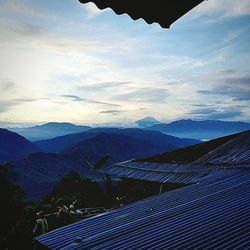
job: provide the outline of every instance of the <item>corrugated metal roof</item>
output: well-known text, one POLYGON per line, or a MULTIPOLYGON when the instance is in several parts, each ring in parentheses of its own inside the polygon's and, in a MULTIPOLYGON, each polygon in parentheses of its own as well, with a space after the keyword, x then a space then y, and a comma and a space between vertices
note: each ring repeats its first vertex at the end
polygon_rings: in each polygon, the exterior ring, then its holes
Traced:
MULTIPOLYGON (((249 154, 244 156, 243 155, 238 158, 234 157, 234 161, 230 160, 233 156, 236 156, 238 151, 240 156, 240 152, 244 153, 245 150, 249 150, 250 146, 249 144, 250 136, 250 130, 222 137, 218 138, 198 144, 179 149, 161 154, 145 158, 134 160, 140 162, 144 162, 173 163, 173 162, 182 164, 189 163, 193 163, 198 162, 198 160, 207 155, 213 152, 213 156, 215 156, 214 153, 217 152, 219 158, 219 151, 217 151, 221 146, 224 150, 220 153, 220 157, 223 157, 225 163, 234 164, 239 164, 249 162, 249 154), (230 155, 228 151, 232 151, 233 155, 230 155), (241 143, 241 146, 237 145, 241 143), (231 158, 227 158, 228 155, 231 158)), ((202 161, 202 163, 209 163, 209 161, 202 161)), ((220 164, 224 161, 218 161, 220 164)))
POLYGON ((50 232, 44 235, 37 237, 36 240, 49 249, 61 249, 65 250, 84 249, 198 249, 246 249, 250 247, 249 235, 250 219, 249 213, 250 197, 250 171, 245 169, 238 170, 225 170, 217 173, 213 173, 213 176, 205 177, 202 183, 194 185, 143 200, 107 213, 78 222, 50 232))
POLYGON ((220 164, 227 165, 246 164, 250 164, 250 131, 246 131, 246 132, 241 134, 235 138, 231 140, 219 147, 214 150, 213 150, 194 162, 194 163, 201 164, 220 164))
POLYGON ((122 1, 112 0, 78 0, 82 3, 94 2, 99 9, 111 8, 118 15, 127 13, 134 21, 142 17, 146 22, 150 24, 154 22, 158 23, 165 28, 169 28, 172 23, 182 16, 188 12, 193 8, 205 0, 190 0, 186 1, 180 0, 167 0, 169 1, 161 0, 149 0, 145 1, 137 0, 126 0, 122 1))
MULTIPOLYGON (((117 163, 113 165, 105 167, 99 170, 99 172, 107 174, 115 175, 120 177, 124 177, 145 180, 158 182, 163 183, 177 183, 190 184, 199 182, 204 177, 215 171, 220 171, 230 166, 218 165, 208 165, 186 164, 159 163, 145 162, 141 162, 127 161, 125 162, 117 163)), ((243 165, 231 166, 229 167, 236 168, 250 168, 250 164, 241 164, 243 165)))

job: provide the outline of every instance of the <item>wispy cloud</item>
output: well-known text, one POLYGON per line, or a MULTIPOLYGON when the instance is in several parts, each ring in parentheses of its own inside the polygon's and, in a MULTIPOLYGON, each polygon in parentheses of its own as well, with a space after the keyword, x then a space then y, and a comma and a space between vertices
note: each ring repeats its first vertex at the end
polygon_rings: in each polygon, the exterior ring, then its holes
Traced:
POLYGON ((249 92, 245 92, 245 90, 241 90, 237 88, 229 87, 217 87, 211 90, 198 90, 197 92, 201 94, 208 95, 222 95, 230 97, 232 97, 234 101, 246 101, 250 100, 250 94, 249 92))
POLYGON ((199 108, 197 109, 192 110, 188 113, 189 117, 190 115, 195 118, 203 119, 220 120, 233 120, 241 117, 244 113, 240 110, 233 108, 224 109, 208 108, 199 108))
POLYGON ((104 114, 111 114, 116 115, 120 113, 123 113, 125 111, 121 110, 117 110, 114 109, 110 110, 104 110, 99 112, 99 113, 104 114))
POLYGON ((145 102, 158 103, 162 103, 166 101, 169 96, 169 91, 166 89, 160 88, 144 87, 146 88, 136 89, 131 91, 127 91, 126 93, 114 95, 113 94, 112 99, 117 100, 127 101, 136 102, 145 102))
POLYGON ((218 73, 220 75, 229 75, 233 74, 237 72, 235 69, 221 69, 223 70, 219 70, 218 73))
POLYGON ((60 96, 71 100, 77 102, 85 102, 89 103, 102 105, 113 106, 117 107, 121 106, 119 104, 109 103, 104 102, 100 101, 85 99, 87 98, 82 98, 76 95, 72 95, 67 94, 63 95, 60 96))
POLYGON ((201 94, 208 95, 222 95, 230 97, 232 97, 234 101, 249 101, 250 99, 250 76, 248 75, 243 75, 245 76, 241 76, 235 77, 236 76, 229 77, 223 78, 225 79, 220 80, 218 86, 215 87, 210 90, 198 90, 197 92, 201 94))
POLYGON ((25 99, 19 98, 21 99, 12 99, 4 100, 0 100, 0 113, 4 113, 10 110, 15 107, 19 106, 24 103, 28 103, 36 101, 35 99, 25 99))
POLYGON ((204 1, 199 5, 192 11, 192 14, 196 14, 197 16, 208 15, 212 15, 219 14, 223 17, 236 17, 250 14, 250 4, 249 0, 234 1, 228 0, 219 0, 221 1, 215 0, 211 0, 207 1, 204 1))
POLYGON ((81 85, 76 87, 76 89, 80 90, 89 91, 101 91, 103 90, 117 87, 126 86, 132 83, 133 82, 102 82, 100 83, 87 84, 81 85))

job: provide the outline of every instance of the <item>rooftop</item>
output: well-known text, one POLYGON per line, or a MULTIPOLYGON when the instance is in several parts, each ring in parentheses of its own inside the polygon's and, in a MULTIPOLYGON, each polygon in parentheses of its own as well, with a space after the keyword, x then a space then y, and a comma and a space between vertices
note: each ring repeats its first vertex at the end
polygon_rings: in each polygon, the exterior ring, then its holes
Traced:
POLYGON ((80 0, 81 3, 94 2, 99 9, 111 8, 118 15, 127 13, 134 21, 142 17, 146 22, 150 24, 154 22, 158 23, 165 28, 169 28, 172 23, 185 14, 193 8, 204 1, 202 0, 191 0, 187 1, 177 0, 170 0, 166 1, 162 0, 149 0, 145 1, 137 0, 128 0, 124 1, 110 0, 80 0))
POLYGON ((50 232, 35 239, 42 245, 50 249, 62 249, 66 250, 83 249, 137 249, 141 248, 154 249, 196 249, 194 248, 207 249, 244 249, 249 247, 249 215, 248 211, 250 203, 250 171, 246 169, 241 169, 237 170, 227 170, 213 174, 212 178, 207 176, 202 183, 169 192, 143 200, 104 214, 81 221, 50 232))

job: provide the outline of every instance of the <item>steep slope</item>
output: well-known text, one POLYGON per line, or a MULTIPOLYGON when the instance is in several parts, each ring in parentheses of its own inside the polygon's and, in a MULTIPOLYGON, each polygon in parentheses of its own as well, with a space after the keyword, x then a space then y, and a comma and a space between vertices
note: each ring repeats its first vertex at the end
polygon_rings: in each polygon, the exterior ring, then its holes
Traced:
POLYGON ((222 121, 206 120, 202 121, 184 120, 179 120, 168 124, 160 123, 161 124, 156 124, 145 129, 155 130, 171 135, 179 137, 189 138, 193 138, 202 140, 211 139, 236 133, 250 129, 250 124, 245 122, 230 122, 222 121))
POLYGON ((225 143, 221 146, 216 148, 216 149, 211 151, 200 158, 193 163, 200 164, 218 164, 229 165, 246 164, 250 164, 250 130, 244 133, 240 133, 234 138, 225 143))
POLYGON ((6 129, 1 129, 0 127, 0 162, 3 162, 18 159, 26 155, 32 153, 37 152, 39 151, 38 147, 23 137, 16 133, 10 131, 6 129))
POLYGON ((125 135, 105 133, 99 133, 95 136, 80 143, 65 151, 65 153, 72 159, 77 160, 75 161, 82 160, 84 156, 90 157, 93 163, 106 154, 110 155, 109 164, 116 162, 122 161, 137 157, 143 157, 153 155, 157 153, 164 152, 169 149, 175 147, 174 145, 158 142, 154 142, 147 140, 133 137, 125 135))
MULTIPOLYGON (((231 150, 238 142, 239 144, 239 138, 247 138, 246 140, 248 147, 247 151, 248 149, 249 151, 249 138, 250 134, 248 130, 243 132, 239 133, 224 137, 223 137, 206 142, 199 144, 176 150, 162 154, 157 155, 152 157, 142 159, 138 159, 137 161, 148 162, 171 163, 192 163, 194 162, 203 157, 209 153, 219 149, 219 148, 228 143, 232 144, 231 150)), ((205 163, 209 163, 209 161, 202 160, 204 161, 201 162, 205 163)), ((225 154, 226 148, 225 150, 222 154, 226 155, 225 154)), ((228 146, 226 150, 229 150, 228 146)))
POLYGON ((46 152, 56 152, 56 153, 64 151, 69 148, 83 141, 94 137, 100 133, 104 133, 122 135, 151 142, 152 143, 158 143, 162 145, 162 148, 166 148, 169 150, 195 144, 200 142, 198 140, 188 139, 182 139, 175 137, 166 135, 161 133, 157 131, 146 131, 139 129, 130 128, 130 129, 105 128, 104 128, 96 128, 85 132, 59 137, 53 139, 35 142, 37 146, 46 152))
POLYGON ((26 138, 32 141, 48 139, 52 138, 69 134, 77 133, 85 131, 90 129, 92 128, 88 126, 84 126, 76 125, 69 123, 65 123, 52 122, 41 125, 38 125, 33 127, 23 128, 10 128, 10 130, 16 132, 20 134, 26 138))
POLYGON ((94 178, 97 174, 89 171, 87 166, 82 163, 78 163, 64 155, 57 154, 53 153, 34 153, 22 159, 16 161, 10 162, 10 165, 15 172, 15 180, 25 191, 29 199, 34 199, 39 198, 43 195, 50 191, 57 181, 67 174, 71 171, 79 172, 82 176, 94 178))

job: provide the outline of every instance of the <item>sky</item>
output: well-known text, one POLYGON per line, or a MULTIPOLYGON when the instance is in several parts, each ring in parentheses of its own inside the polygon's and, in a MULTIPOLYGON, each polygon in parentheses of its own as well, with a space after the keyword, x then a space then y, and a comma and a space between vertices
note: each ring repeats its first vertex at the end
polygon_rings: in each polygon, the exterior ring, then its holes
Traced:
POLYGON ((250 93, 250 0, 211 0, 205 1, 171 25, 170 29, 163 29, 156 23, 149 25, 142 19, 134 21, 127 14, 118 16, 110 9, 100 10, 92 3, 82 4, 75 0, 0 0, 0 127, 9 126, 39 124, 51 121, 93 125, 98 124, 122 124, 126 126, 143 117, 152 116, 160 121, 167 122, 180 119, 250 121, 249 103, 250 93))

